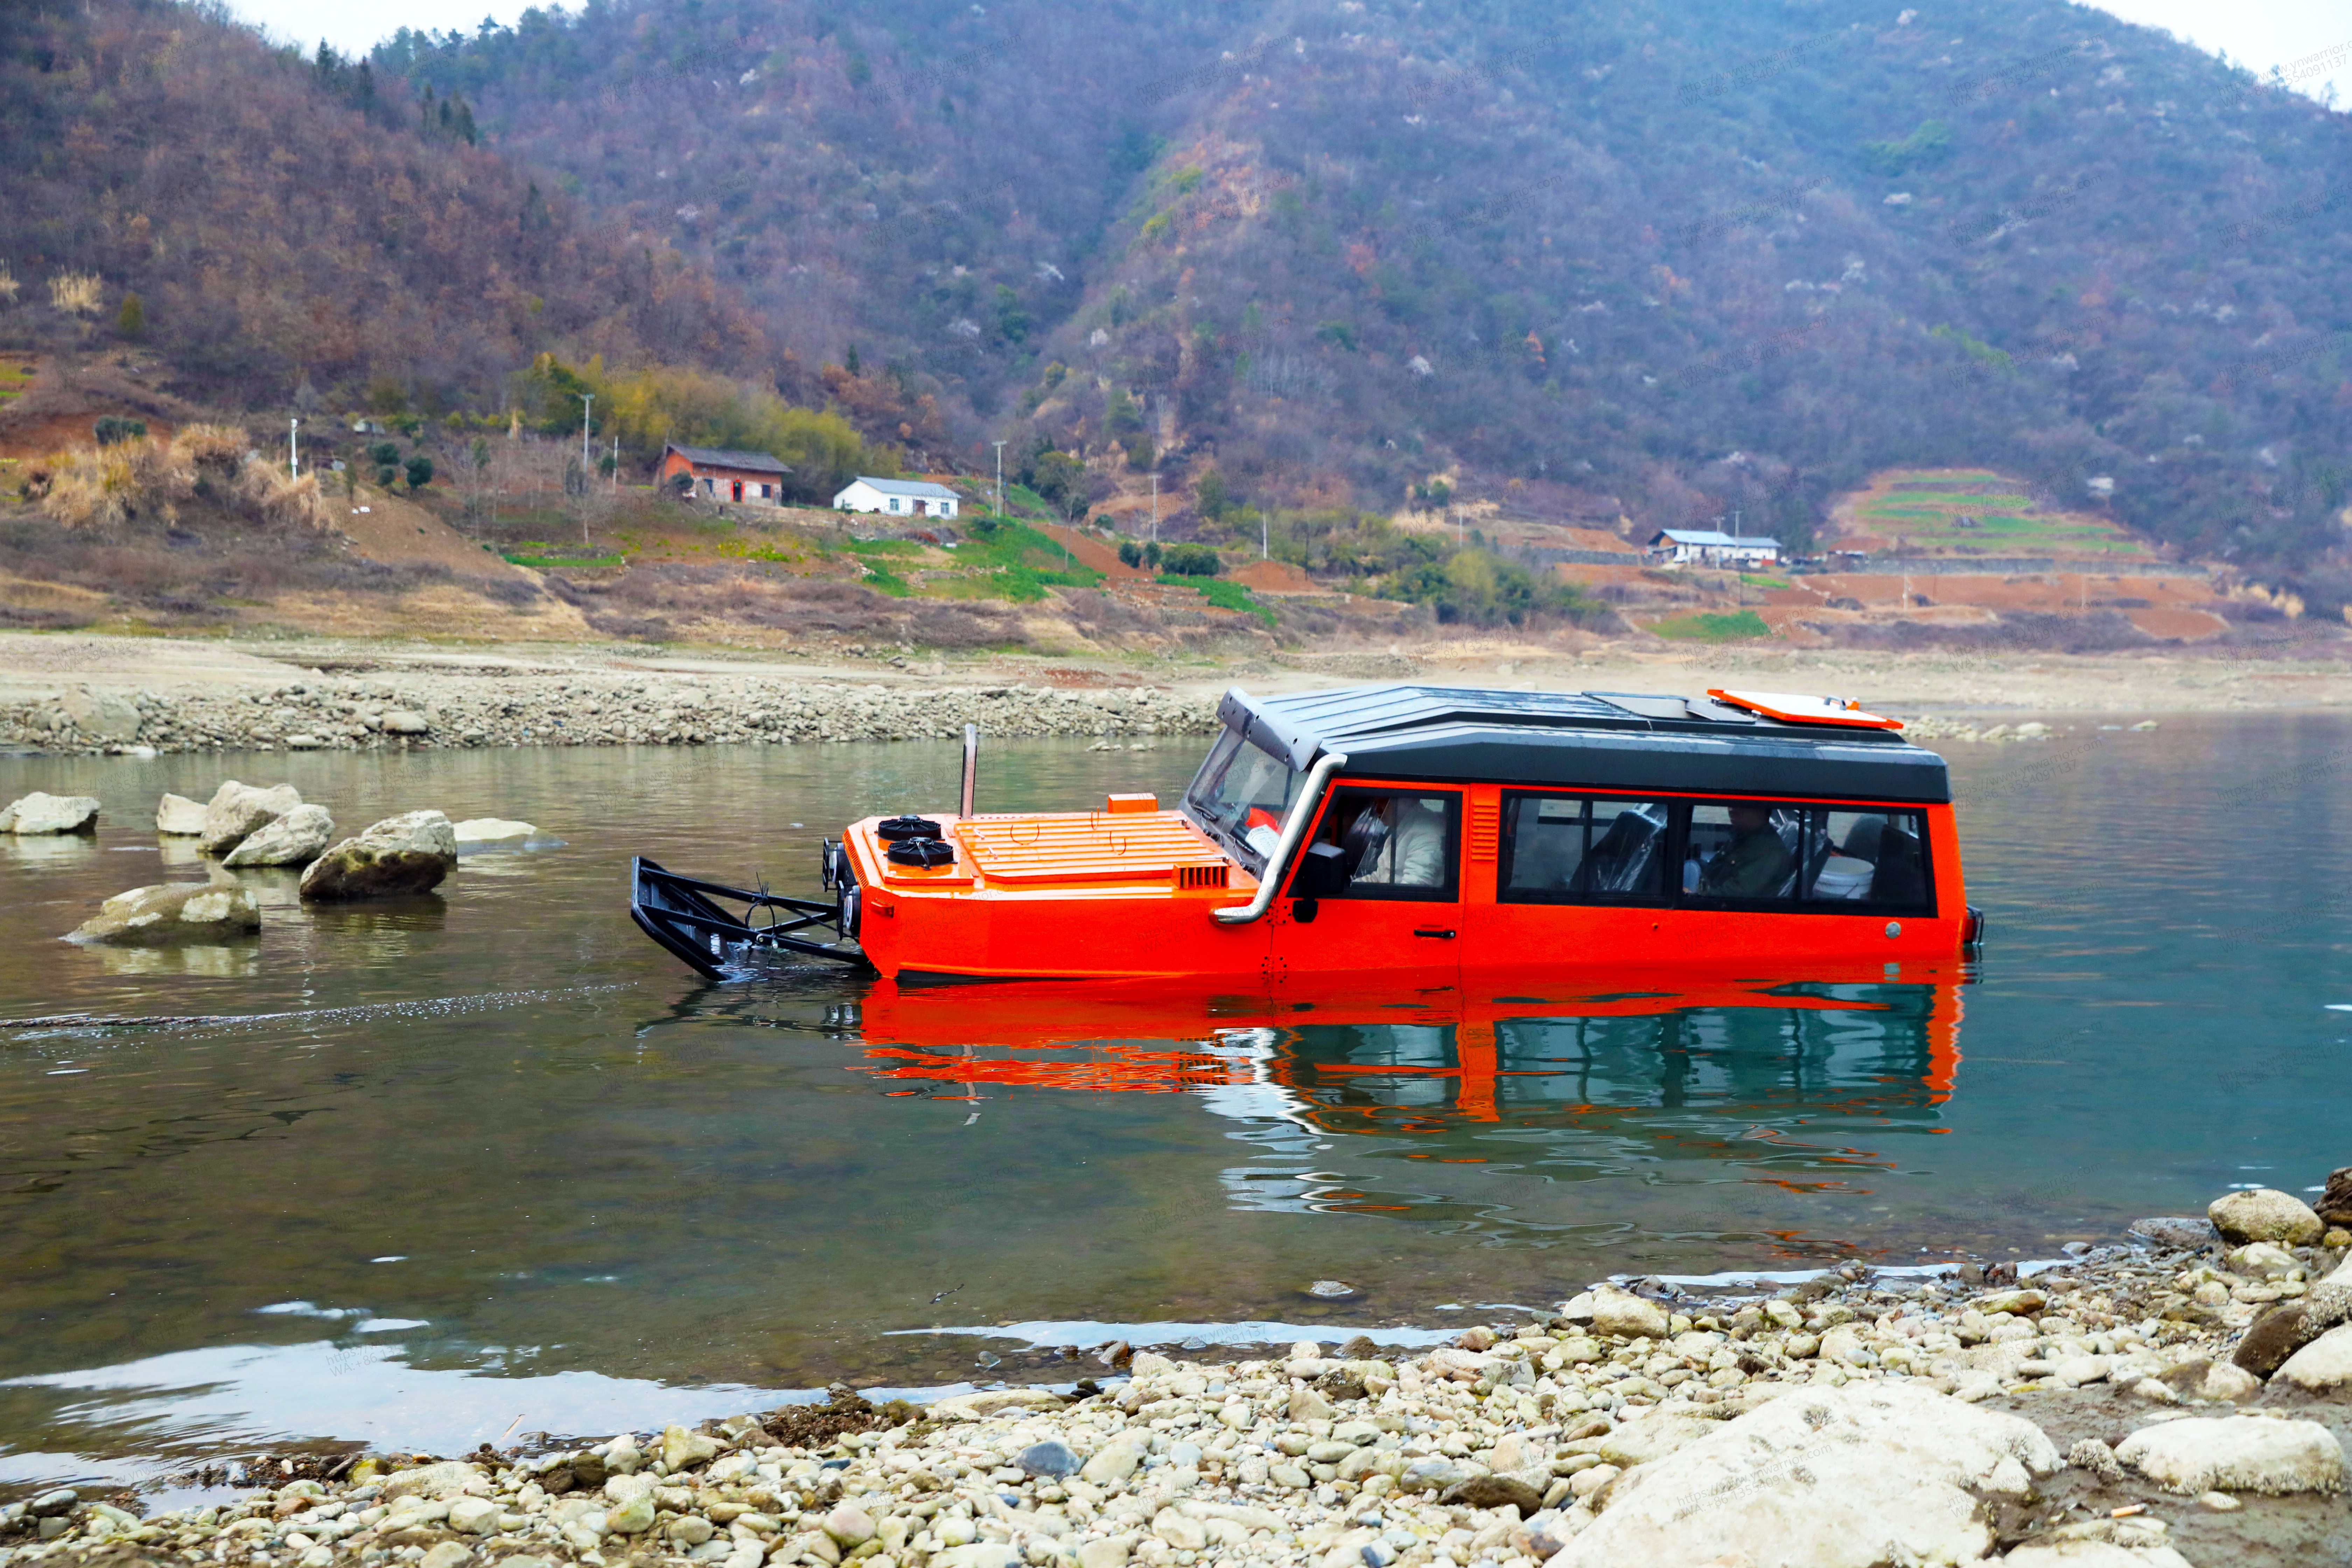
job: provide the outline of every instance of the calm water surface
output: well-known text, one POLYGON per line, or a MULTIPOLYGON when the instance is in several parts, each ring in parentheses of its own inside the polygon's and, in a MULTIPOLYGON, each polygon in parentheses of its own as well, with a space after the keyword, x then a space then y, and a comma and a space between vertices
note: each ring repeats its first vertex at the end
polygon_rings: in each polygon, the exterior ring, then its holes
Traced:
MULTIPOLYGON (((0 761, 0 801, 36 788, 101 797, 107 824, 96 841, 0 840, 0 1016, 72 1011, 206 1016, 193 1026, 0 1032, 0 1481, 158 1475, 195 1457, 333 1439, 455 1451, 509 1431, 585 1432, 730 1411, 837 1376, 884 1387, 1070 1370, 1052 1351, 1141 1323, 1165 1338, 1443 1327, 1454 1308, 1555 1300, 1603 1273, 1795 1266, 1861 1251, 1895 1262, 1956 1248, 2035 1256, 2246 1182, 2306 1188, 2345 1160, 2352 863, 2351 721, 2269 716, 2171 721, 2151 734, 2080 727, 2044 747, 1953 748, 1972 897, 1990 911, 1991 944, 1972 974, 1794 977, 1662 996, 1654 979, 1538 975, 1519 1002, 1367 994, 1277 1016, 1250 998, 1182 997, 1141 1004, 1018 988, 898 989, 829 972, 707 986, 639 936, 625 913, 626 858, 805 890, 822 832, 873 809, 938 807, 950 796, 954 748, 930 745, 0 761), (306 913, 288 874, 247 873, 267 908, 257 942, 160 954, 58 943, 106 894, 202 868, 141 828, 164 789, 203 797, 224 777, 294 782, 349 829, 407 808, 525 817, 567 840, 561 849, 467 857, 440 899, 306 913), (1360 1288, 1336 1305, 1303 1293, 1319 1278, 1360 1288)), ((1199 742, 1139 752, 1005 742, 988 754, 985 806, 1083 806, 1110 789, 1180 790, 1199 742)))

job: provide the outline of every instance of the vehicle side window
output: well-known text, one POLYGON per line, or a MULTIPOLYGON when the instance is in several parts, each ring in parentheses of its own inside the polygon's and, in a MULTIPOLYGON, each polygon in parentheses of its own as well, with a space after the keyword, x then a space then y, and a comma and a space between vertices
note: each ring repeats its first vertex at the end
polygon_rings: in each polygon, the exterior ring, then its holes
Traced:
POLYGON ((1506 799, 1503 864, 1497 890, 1500 901, 1574 902, 1660 900, 1664 894, 1670 806, 1666 802, 1548 795, 1512 795, 1506 799))
POLYGON ((1803 853, 1801 812, 1769 802, 1698 803, 1691 806, 1680 884, 1685 897, 1702 900, 1782 900, 1795 898, 1803 853))
POLYGON ((1414 792, 1411 790, 1339 790, 1317 828, 1317 842, 1339 847, 1343 886, 1325 897, 1451 902, 1458 898, 1459 794, 1414 792))
POLYGON ((1926 827, 1924 814, 1915 811, 1805 807, 1802 812, 1807 849, 1802 896, 1814 904, 1916 909, 1931 903, 1931 890, 1925 853, 1926 827))

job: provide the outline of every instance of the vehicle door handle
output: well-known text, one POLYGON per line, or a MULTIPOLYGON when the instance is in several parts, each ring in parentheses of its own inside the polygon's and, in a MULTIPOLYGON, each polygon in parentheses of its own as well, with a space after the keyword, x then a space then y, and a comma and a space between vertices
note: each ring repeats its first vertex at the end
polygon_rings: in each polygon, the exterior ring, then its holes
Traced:
POLYGON ((1443 940, 1455 939, 1456 931, 1451 929, 1433 928, 1416 928, 1413 932, 1416 937, 1432 938, 1443 940))

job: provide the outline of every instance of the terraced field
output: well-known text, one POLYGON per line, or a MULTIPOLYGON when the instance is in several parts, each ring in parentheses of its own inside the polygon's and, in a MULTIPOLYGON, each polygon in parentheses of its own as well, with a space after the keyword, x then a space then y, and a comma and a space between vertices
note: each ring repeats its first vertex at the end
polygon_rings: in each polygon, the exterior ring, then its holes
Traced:
POLYGON ((2094 514, 2045 510, 2034 503, 2021 482, 1986 470, 1893 470, 1876 477, 1869 488, 1847 499, 1833 510, 1831 546, 1885 554, 2090 557, 2123 562, 2150 558, 2146 546, 2117 525, 2094 514))

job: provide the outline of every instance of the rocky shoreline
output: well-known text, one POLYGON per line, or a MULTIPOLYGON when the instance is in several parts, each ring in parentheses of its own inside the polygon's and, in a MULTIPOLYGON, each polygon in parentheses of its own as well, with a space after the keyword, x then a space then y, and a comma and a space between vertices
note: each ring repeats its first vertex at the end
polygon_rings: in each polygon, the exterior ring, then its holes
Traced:
POLYGON ((838 1385, 828 1403, 584 1442, 550 1437, 463 1457, 312 1455, 253 1461, 234 1500, 142 1518, 134 1497, 54 1490, 0 1507, 0 1566, 131 1560, 316 1567, 395 1563, 445 1568, 723 1563, 727 1567, 1166 1568, 1208 1563, 1401 1568, 1866 1568, 1895 1563, 2048 1568, 2149 1568, 2302 1562, 2346 1528, 2341 1440, 2352 1411, 2352 1234, 2335 1226, 2352 1176, 2342 1172, 2319 1209, 2275 1191, 2227 1194, 2203 1220, 2144 1221, 2128 1245, 2086 1247, 2019 1282, 2014 1266, 1878 1271, 1860 1263, 1784 1287, 1633 1280, 1599 1285, 1546 1311, 1507 1316, 1423 1355, 1391 1355, 1366 1335, 1260 1359, 1181 1361, 1114 1343, 1091 1352, 1103 1383, 998 1388, 879 1409, 838 1385))
POLYGON ((599 671, 593 673, 303 679, 268 687, 120 692, 77 686, 62 693, 0 703, 0 744, 66 754, 648 744, 682 745, 959 738, 966 722, 996 736, 1130 737, 1206 732, 1214 725, 1214 705, 1140 683, 1080 690, 1037 685, 914 686, 599 671))

